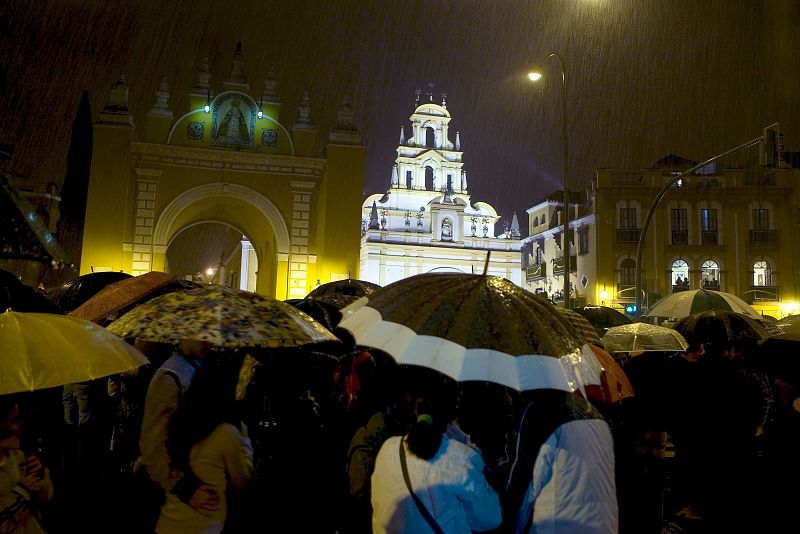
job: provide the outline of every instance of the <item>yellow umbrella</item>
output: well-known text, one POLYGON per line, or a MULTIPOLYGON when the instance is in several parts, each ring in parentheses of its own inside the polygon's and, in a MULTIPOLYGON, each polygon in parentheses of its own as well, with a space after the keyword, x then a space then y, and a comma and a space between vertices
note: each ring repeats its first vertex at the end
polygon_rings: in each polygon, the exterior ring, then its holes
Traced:
POLYGON ((0 394, 8 394, 49 388, 98 378, 132 370, 148 362, 147 358, 123 340, 96 324, 70 316, 41 313, 22 313, 9 310, 0 315, 0 394))

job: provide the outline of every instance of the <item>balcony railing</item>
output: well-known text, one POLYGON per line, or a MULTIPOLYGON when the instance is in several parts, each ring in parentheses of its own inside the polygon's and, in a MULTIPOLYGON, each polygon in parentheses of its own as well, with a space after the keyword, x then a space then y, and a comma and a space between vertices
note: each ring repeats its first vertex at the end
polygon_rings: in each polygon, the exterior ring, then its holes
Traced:
POLYGON ((716 291, 720 291, 720 284, 719 280, 705 280, 701 282, 701 288, 704 289, 716 291))
POLYGON ((638 243, 640 236, 641 229, 617 229, 617 243, 638 243))
POLYGON ((718 232, 715 230, 709 230, 707 231, 701 231, 701 241, 703 245, 718 245, 718 232))
POLYGON ((672 291, 673 293, 690 290, 692 288, 688 285, 672 285, 672 291))
POLYGON ((756 245, 777 245, 777 230, 750 230, 750 243, 756 245))
MULTIPOLYGON (((553 275, 563 274, 564 271, 563 266, 563 257, 560 257, 551 259, 553 275)), ((570 272, 577 272, 577 259, 575 255, 569 256, 570 260, 570 272)))
POLYGON ((624 185, 639 184, 642 182, 643 176, 641 173, 628 173, 620 172, 612 174, 612 185, 624 185))
POLYGON ((619 283, 617 286, 617 300, 635 300, 636 296, 635 288, 636 288, 635 284, 629 284, 619 283))
POLYGON ((688 230, 684 229, 680 230, 672 230, 671 235, 672 239, 671 240, 672 244, 688 244, 688 230))
POLYGON ((779 301, 779 290, 778 286, 752 286, 746 293, 748 302, 765 301, 779 301))
POLYGON ((542 278, 546 277, 546 263, 540 263, 538 264, 532 264, 526 268, 526 281, 529 282, 542 278))

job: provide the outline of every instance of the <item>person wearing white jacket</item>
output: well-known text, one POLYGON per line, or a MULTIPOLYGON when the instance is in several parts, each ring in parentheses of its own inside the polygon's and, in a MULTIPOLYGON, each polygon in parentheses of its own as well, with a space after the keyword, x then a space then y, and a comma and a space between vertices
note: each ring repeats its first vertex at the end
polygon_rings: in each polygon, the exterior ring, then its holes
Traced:
POLYGON ((383 444, 377 456, 372 480, 373 534, 421 534, 429 532, 453 534, 468 534, 496 529, 503 519, 498 496, 488 483, 484 475, 484 463, 478 449, 444 435, 449 419, 446 408, 423 396, 416 404, 416 422, 406 436, 392 437, 383 444))

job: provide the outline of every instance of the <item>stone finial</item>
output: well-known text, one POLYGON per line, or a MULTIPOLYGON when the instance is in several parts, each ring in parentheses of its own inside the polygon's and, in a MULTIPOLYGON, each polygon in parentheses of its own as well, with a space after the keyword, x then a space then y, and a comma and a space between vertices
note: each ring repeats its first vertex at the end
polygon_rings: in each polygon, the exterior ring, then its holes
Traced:
POLYGON ((443 92, 441 95, 442 107, 446 108, 446 106, 447 92, 443 92))
POLYGON ((405 137, 404 126, 401 125, 400 133, 399 144, 401 145, 405 144, 405 137))
POLYGON ((370 214, 370 218, 368 228, 372 230, 379 230, 380 228, 377 209, 377 204, 374 200, 373 203, 370 214))
POLYGON ((428 85, 428 92, 427 94, 430 102, 433 102, 434 92, 433 94, 434 84, 431 82, 429 82, 428 85))
POLYGON ((267 74, 264 81, 264 89, 262 95, 262 100, 271 103, 280 103, 281 100, 278 94, 277 73, 275 64, 270 64, 267 74))
POLYGON ((245 73, 244 58, 241 42, 238 42, 236 48, 232 61, 231 70, 229 76, 225 79, 225 83, 249 88, 248 78, 245 73))
POLYGON ((420 89, 416 89, 415 92, 415 104, 419 104, 421 96, 421 91, 420 89))
POLYGON ((211 90, 210 84, 211 76, 209 66, 209 59, 206 55, 202 61, 198 72, 197 81, 194 87, 191 89, 190 94, 198 96, 207 96, 211 90))
POLYGON ((308 91, 304 91, 302 100, 298 109, 298 116, 295 122, 294 128, 301 128, 309 129, 313 127, 311 120, 311 109, 308 91))
POLYGON ((355 126, 354 119, 354 110, 349 96, 345 96, 337 109, 335 128, 331 131, 329 137, 331 142, 339 144, 361 144, 361 134, 355 126))
POLYGON ((354 111, 349 96, 345 96, 339 106, 337 110, 335 129, 342 131, 356 131, 354 124, 354 111))
POLYGON ((117 81, 112 85, 106 106, 103 109, 98 120, 98 124, 118 125, 133 126, 133 119, 129 111, 128 104, 128 94, 127 77, 125 74, 121 74, 117 81))
POLYGON ((516 212, 514 212, 511 224, 510 231, 510 238, 517 239, 521 238, 519 221, 516 212))
POLYGON ((462 169, 461 174, 461 187, 462 191, 466 192, 468 190, 467 183, 467 176, 466 171, 462 169))
POLYGON ((393 167, 391 177, 391 186, 396 188, 399 184, 399 179, 398 168, 397 164, 394 164, 393 167))
POLYGON ((456 133, 455 148, 460 151, 461 149, 460 133, 458 130, 456 133))
POLYGON ((172 116, 172 113, 168 105, 169 94, 168 85, 168 80, 166 75, 164 75, 156 92, 156 101, 150 109, 148 114, 155 115, 172 116))

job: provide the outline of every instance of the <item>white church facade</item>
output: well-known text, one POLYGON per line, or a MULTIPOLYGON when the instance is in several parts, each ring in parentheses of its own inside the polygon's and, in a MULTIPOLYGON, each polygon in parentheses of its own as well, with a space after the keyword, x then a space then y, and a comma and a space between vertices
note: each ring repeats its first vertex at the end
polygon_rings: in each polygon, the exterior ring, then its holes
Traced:
POLYGON ((481 202, 472 203, 468 190, 466 171, 463 167, 460 133, 456 131, 454 144, 450 139, 450 114, 446 106, 446 95, 442 95, 441 103, 434 103, 432 93, 422 98, 418 89, 414 111, 410 118, 412 127, 408 138, 402 126, 396 160, 391 173, 391 183, 388 191, 368 196, 362 206, 362 234, 360 254, 360 278, 383 286, 416 274, 445 271, 496 275, 521 285, 521 244, 518 221, 515 213, 512 223, 498 236, 494 229, 501 218, 491 205, 481 202))

